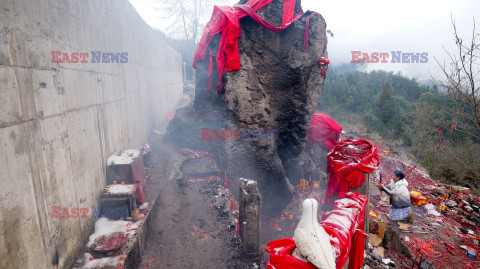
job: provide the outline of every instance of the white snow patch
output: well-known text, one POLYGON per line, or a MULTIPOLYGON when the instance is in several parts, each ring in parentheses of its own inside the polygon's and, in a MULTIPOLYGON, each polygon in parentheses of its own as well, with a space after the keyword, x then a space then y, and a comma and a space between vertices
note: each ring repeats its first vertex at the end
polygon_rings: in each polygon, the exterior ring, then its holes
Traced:
POLYGON ((149 204, 147 203, 149 202, 147 202, 143 204, 138 208, 143 209, 147 209, 149 204))
POLYGON ((140 150, 132 149, 128 149, 130 150, 126 150, 121 154, 120 155, 112 154, 107 160, 107 165, 118 165, 129 164, 133 163, 134 160, 139 157, 141 153, 140 150))
POLYGON ((136 187, 134 184, 124 184, 126 185, 119 184, 116 184, 112 185, 108 185, 105 189, 108 193, 113 194, 129 194, 135 191, 136 187))
POLYGON ((136 229, 138 229, 143 222, 143 220, 135 222, 126 221, 122 220, 111 220, 105 217, 101 217, 96 221, 94 233, 89 236, 89 240, 86 246, 89 248, 91 247, 97 237, 104 235, 109 235, 116 232, 122 232, 131 239, 134 234, 136 229))

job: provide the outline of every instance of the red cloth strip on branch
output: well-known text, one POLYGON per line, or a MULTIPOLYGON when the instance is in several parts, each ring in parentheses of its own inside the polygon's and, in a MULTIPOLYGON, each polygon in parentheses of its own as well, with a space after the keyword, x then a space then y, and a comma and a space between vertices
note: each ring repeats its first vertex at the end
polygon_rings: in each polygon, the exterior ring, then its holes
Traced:
POLYGON ((343 127, 338 124, 334 119, 323 113, 313 114, 311 118, 310 124, 310 128, 307 134, 308 144, 317 143, 326 149, 331 150, 336 145, 343 127))
MULTIPOLYGON (((205 27, 197 49, 194 56, 193 68, 196 68, 197 61, 204 60, 208 50, 208 46, 213 39, 215 35, 221 33, 220 41, 216 57, 216 61, 218 76, 218 89, 220 89, 222 79, 223 71, 235 71, 240 69, 240 62, 238 46, 238 38, 241 34, 241 27, 238 19, 249 16, 258 23, 268 29, 275 32, 280 32, 284 30, 303 15, 303 10, 298 14, 294 14, 295 4, 295 0, 284 0, 283 6, 282 25, 277 27, 269 23, 259 16, 256 12, 270 3, 275 0, 251 0, 244 5, 224 6, 214 6, 213 12, 210 20, 205 27)), ((308 49, 308 26, 309 18, 307 18, 307 25, 305 34, 304 47, 308 49)), ((210 79, 213 62, 209 61, 209 70, 208 75, 210 79)), ((314 13, 309 16, 316 15, 322 16, 318 13, 314 13)), ((326 45, 322 53, 325 54, 326 45)), ((326 31, 325 33, 325 41, 326 39, 326 31)))
POLYGON ((347 139, 338 143, 329 153, 327 156, 328 162, 327 170, 329 174, 329 179, 325 196, 325 202, 329 203, 335 193, 346 192, 350 191, 351 187, 355 189, 362 185, 366 178, 364 173, 370 173, 377 169, 379 164, 379 157, 377 147, 369 141, 364 139, 356 140, 347 139))
MULTIPOLYGON (((443 142, 443 133, 444 127, 442 124, 437 130, 437 136, 439 136, 440 140, 440 142, 438 146, 437 147, 438 150, 443 142)), ((453 128, 452 129, 453 131, 453 128)))
MULTIPOLYGON (((340 193, 339 198, 334 205, 334 209, 323 216, 323 220, 320 224, 332 238, 330 242, 336 254, 336 268, 343 268, 348 258, 350 258, 349 269, 358 269, 363 266, 364 244, 364 240, 367 235, 363 232, 365 209, 367 202, 367 197, 358 193, 349 192, 347 193, 340 193)), ((267 269, 312 269, 316 268, 313 264, 301 261, 291 255, 296 246, 293 238, 284 238, 267 243, 267 247, 266 252, 270 253, 270 258, 267 264, 267 269)))

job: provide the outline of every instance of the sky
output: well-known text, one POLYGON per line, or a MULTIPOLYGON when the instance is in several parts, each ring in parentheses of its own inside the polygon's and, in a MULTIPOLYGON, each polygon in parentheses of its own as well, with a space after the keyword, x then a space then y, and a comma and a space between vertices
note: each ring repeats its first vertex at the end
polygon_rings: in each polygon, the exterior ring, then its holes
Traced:
MULTIPOLYGON (((474 17, 476 22, 476 32, 480 34, 480 0, 405 0, 401 1, 373 0, 356 1, 348 0, 335 1, 303 0, 302 5, 304 11, 311 10, 318 12, 326 19, 327 28, 333 32, 334 37, 329 36, 327 49, 328 57, 333 65, 348 64, 352 59, 352 51, 360 51, 370 55, 375 52, 382 53, 389 53, 388 63, 365 64, 365 70, 382 70, 400 72, 409 77, 424 80, 433 78, 438 79, 444 79, 435 58, 442 62, 448 58, 444 48, 450 52, 455 52, 455 47, 451 17, 455 20, 459 33, 467 41, 471 40, 474 17), (404 53, 428 53, 428 61, 424 63, 392 63, 391 51, 400 51, 404 53)), ((162 30, 166 25, 153 7, 153 0, 129 0, 146 22, 154 28, 162 30)))

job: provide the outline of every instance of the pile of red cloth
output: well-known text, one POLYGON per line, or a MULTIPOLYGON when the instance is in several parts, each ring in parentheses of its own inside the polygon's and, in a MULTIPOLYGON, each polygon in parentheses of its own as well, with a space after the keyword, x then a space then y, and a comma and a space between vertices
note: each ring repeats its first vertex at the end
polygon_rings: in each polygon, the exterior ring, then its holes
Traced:
POLYGON ((337 255, 336 262, 337 268, 343 268, 343 267, 350 256, 349 265, 349 269, 357 269, 363 267, 364 245, 364 240, 367 235, 363 232, 364 228, 364 223, 365 209, 367 202, 367 197, 358 193, 349 192, 347 193, 340 193, 334 204, 334 210, 331 211, 323 215, 323 220, 320 224, 331 237, 334 238, 331 243, 337 255), (356 250, 351 253, 350 249, 356 250))
POLYGON ((364 139, 356 140, 347 139, 338 143, 329 153, 327 156, 328 162, 327 170, 329 174, 329 179, 325 196, 325 202, 330 203, 334 193, 349 192, 351 188, 355 189, 362 185, 366 178, 364 173, 370 173, 377 169, 379 164, 379 157, 377 147, 369 141, 364 139))
MULTIPOLYGON (((282 25, 277 27, 269 23, 259 16, 256 12, 275 0, 249 0, 245 5, 223 6, 215 6, 210 20, 206 25, 194 57, 193 67, 195 68, 197 61, 204 60, 208 51, 209 59, 208 73, 209 81, 209 88, 211 87, 210 80, 213 67, 212 57, 215 56, 219 81, 219 90, 223 71, 235 71, 240 69, 240 62, 238 46, 238 38, 241 34, 241 27, 238 19, 249 16, 258 23, 271 31, 280 32, 284 30, 303 15, 303 10, 298 14, 294 14, 296 0, 284 0, 283 5, 283 10, 282 25), (216 57, 212 52, 207 49, 214 36, 221 33, 220 41, 216 57)), ((308 28, 309 18, 307 18, 307 26, 305 30, 304 48, 308 48, 308 28)), ((322 16, 316 12, 312 14, 322 16)), ((323 54, 326 53, 324 48, 323 54)))
MULTIPOLYGON (((364 226, 364 215, 367 202, 367 197, 358 193, 349 192, 347 193, 341 193, 338 200, 334 203, 334 209, 323 216, 323 220, 320 224, 331 238, 330 242, 336 254, 336 268, 342 268, 345 264, 349 257, 349 269, 358 269, 363 266, 364 246, 364 241, 367 235, 363 232, 364 226)), ((276 240, 268 243, 266 251, 271 254, 267 266, 268 269, 314 269, 317 268, 310 263, 299 260, 292 256, 292 252, 296 247, 293 237, 276 240)))
POLYGON ((317 143, 329 151, 334 148, 338 141, 343 127, 338 124, 334 119, 327 115, 322 113, 317 114, 313 114, 311 118, 310 124, 310 128, 307 135, 308 140, 308 144, 317 143))

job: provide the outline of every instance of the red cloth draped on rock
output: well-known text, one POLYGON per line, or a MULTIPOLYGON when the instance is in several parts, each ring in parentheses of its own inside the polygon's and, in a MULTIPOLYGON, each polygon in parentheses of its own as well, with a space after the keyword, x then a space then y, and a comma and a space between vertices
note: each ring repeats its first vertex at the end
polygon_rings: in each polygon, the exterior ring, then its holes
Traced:
POLYGON ((356 189, 364 182, 366 178, 364 173, 370 173, 379 167, 379 157, 377 147, 369 141, 364 139, 356 140, 347 139, 338 143, 329 153, 327 156, 328 162, 327 170, 329 174, 329 179, 325 196, 325 202, 327 203, 331 202, 331 199, 335 193, 348 192, 352 188, 356 189))
MULTIPOLYGON (((349 269, 358 269, 363 266, 364 246, 364 240, 367 235, 363 232, 364 226, 364 214, 367 201, 367 197, 358 193, 349 192, 347 193, 340 193, 339 198, 334 205, 334 210, 323 215, 323 220, 320 224, 331 237, 330 243, 336 254, 336 268, 343 268, 348 258, 350 258, 349 265, 349 269)), ((270 258, 267 264, 267 269, 312 269, 317 268, 310 263, 299 260, 292 256, 292 252, 296 247, 294 239, 290 238, 286 238, 268 242, 266 252, 270 253, 270 258)))
MULTIPOLYGON (((221 33, 220 41, 216 57, 216 62, 219 81, 218 84, 219 89, 223 71, 235 71, 240 69, 240 62, 238 46, 238 38, 241 34, 241 29, 239 19, 249 16, 258 23, 271 31, 280 32, 284 30, 303 15, 303 10, 298 14, 294 14, 295 4, 295 0, 284 0, 283 9, 282 25, 277 27, 269 23, 260 17, 256 12, 270 3, 275 0, 249 0, 245 5, 223 6, 214 6, 211 18, 205 27, 197 49, 194 56, 193 68, 196 68, 197 61, 204 60, 208 50, 208 46, 213 39, 215 35, 221 33)), ((308 26, 305 32, 304 48, 308 49, 308 26)), ((208 77, 211 77, 213 61, 209 60, 208 77)), ((322 16, 318 13, 312 13, 312 15, 317 15, 322 16)), ((309 16, 307 19, 307 26, 309 21, 309 16)), ((210 51, 210 57, 214 57, 210 51)), ((325 41, 326 39, 326 31, 325 33, 325 41)), ((325 47, 323 53, 325 55, 325 47)), ((209 88, 211 87, 209 81, 209 88)))
POLYGON ((334 119, 327 115, 322 113, 317 114, 313 114, 311 118, 310 124, 310 128, 307 135, 308 140, 308 144, 315 143, 319 144, 327 150, 331 150, 336 145, 338 140, 339 140, 341 131, 342 131, 343 127, 338 124, 334 119))

